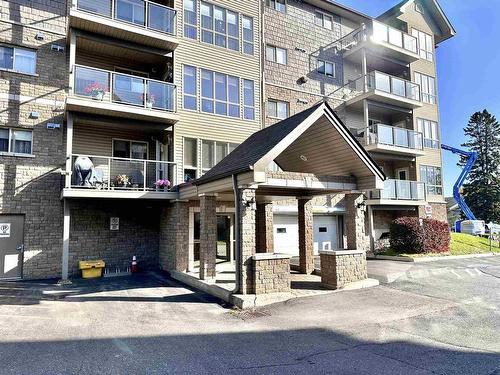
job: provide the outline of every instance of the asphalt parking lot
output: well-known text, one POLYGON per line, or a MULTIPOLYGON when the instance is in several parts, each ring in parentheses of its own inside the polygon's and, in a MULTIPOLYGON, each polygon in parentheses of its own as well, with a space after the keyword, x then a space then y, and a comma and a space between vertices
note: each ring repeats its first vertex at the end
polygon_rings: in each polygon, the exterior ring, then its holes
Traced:
POLYGON ((157 274, 92 281, 79 280, 69 287, 60 287, 48 282, 0 283, 0 374, 208 374, 223 373, 246 374, 292 374, 307 373, 330 374, 500 374, 500 257, 446 261, 416 265, 393 283, 366 289, 296 299, 251 311, 233 310, 216 299, 188 288, 162 275, 157 274))

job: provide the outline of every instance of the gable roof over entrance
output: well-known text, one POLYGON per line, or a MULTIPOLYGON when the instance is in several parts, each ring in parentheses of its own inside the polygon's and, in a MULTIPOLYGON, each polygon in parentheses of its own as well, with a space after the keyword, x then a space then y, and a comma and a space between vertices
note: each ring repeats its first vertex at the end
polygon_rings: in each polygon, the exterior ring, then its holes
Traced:
POLYGON ((350 132, 327 103, 323 102, 310 108, 272 126, 266 128, 252 135, 219 163, 198 180, 194 181, 194 185, 200 185, 231 176, 251 171, 258 172, 265 172, 270 163, 274 161, 285 171, 290 172, 310 173, 320 176, 353 176, 357 179, 359 188, 375 189, 380 187, 382 182, 386 177, 363 147, 350 132))

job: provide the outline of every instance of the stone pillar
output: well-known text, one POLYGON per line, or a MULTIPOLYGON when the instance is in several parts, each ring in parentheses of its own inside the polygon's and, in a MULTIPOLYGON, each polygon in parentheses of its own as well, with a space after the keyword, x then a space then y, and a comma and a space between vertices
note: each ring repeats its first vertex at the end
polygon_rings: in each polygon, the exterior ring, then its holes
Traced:
POLYGON ((188 270, 189 256, 189 206, 187 201, 174 201, 172 205, 162 209, 160 224, 159 254, 160 268, 166 271, 175 271, 184 272, 188 270))
POLYGON ((365 216, 366 206, 364 202, 364 195, 359 193, 354 194, 345 194, 345 204, 346 210, 345 221, 347 241, 347 246, 349 250, 358 250, 369 251, 370 247, 369 240, 366 235, 365 226, 365 216))
POLYGON ((216 196, 212 195, 204 195, 200 197, 200 280, 214 279, 216 275, 217 234, 217 227, 216 204, 216 196))
POLYGON ((346 251, 320 251, 321 273, 321 282, 323 286, 332 289, 337 289, 342 288, 348 284, 366 279, 367 277, 367 270, 366 255, 364 251, 360 250, 350 250, 346 251))
POLYGON ((256 249, 257 253, 273 253, 274 249, 273 222, 273 203, 263 203, 257 204, 256 221, 256 249))
POLYGON ((245 188, 240 188, 238 192, 239 194, 239 234, 238 238, 240 249, 240 258, 236 260, 240 265, 238 278, 239 276, 240 293, 245 294, 254 294, 253 269, 253 256, 256 252, 256 236, 255 232, 256 228, 255 220, 256 216, 256 196, 255 189, 245 188))
POLYGON ((272 254, 262 253, 253 256, 253 264, 254 293, 258 294, 279 293, 290 292, 291 285, 290 264, 290 256, 283 254, 272 254))
POLYGON ((303 274, 312 274, 314 270, 313 234, 313 220, 312 203, 311 198, 298 198, 298 217, 299 251, 299 271, 303 274))

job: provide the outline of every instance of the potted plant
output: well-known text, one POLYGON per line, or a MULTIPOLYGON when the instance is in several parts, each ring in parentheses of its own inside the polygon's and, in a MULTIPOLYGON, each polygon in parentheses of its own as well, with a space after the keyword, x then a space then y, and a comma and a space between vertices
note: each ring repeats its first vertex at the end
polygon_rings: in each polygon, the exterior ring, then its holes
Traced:
POLYGON ((155 185, 158 190, 162 190, 164 191, 169 189, 171 185, 171 183, 169 180, 165 179, 160 179, 155 182, 155 185))
POLYGON ((85 93, 89 94, 93 99, 102 101, 104 97, 104 93, 107 92, 107 88, 103 85, 97 82, 94 82, 90 84, 84 89, 85 93))
POLYGON ((127 175, 123 174, 121 175, 117 175, 114 179, 114 185, 118 187, 128 187, 129 183, 129 178, 127 175))
POLYGON ((143 94, 142 96, 142 100, 146 102, 146 108, 151 109, 152 109, 155 103, 155 96, 151 94, 143 94))

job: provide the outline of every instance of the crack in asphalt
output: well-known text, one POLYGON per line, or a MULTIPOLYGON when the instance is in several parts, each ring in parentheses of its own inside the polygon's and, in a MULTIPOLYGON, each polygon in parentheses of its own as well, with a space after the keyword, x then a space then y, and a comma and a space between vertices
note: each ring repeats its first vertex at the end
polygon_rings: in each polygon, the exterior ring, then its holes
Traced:
MULTIPOLYGON (((480 272, 488 276, 494 277, 495 278, 500 279, 500 276, 499 276, 492 274, 491 274, 487 272, 481 268, 478 268, 480 272)), ((491 267, 486 267, 489 268, 491 267)))

